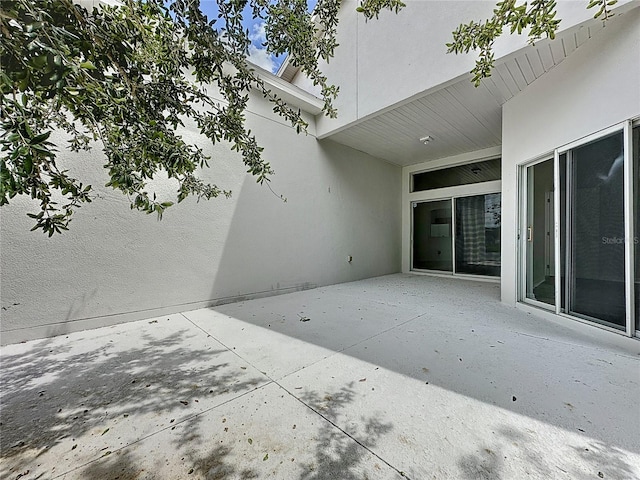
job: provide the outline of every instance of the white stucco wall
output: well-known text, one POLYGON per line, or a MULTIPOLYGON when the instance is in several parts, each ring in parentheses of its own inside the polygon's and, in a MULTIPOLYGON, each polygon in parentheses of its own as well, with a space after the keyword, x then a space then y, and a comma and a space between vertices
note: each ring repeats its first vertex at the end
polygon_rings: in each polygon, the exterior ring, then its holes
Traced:
POLYGON ((536 81, 523 92, 503 105, 502 208, 503 223, 502 238, 502 301, 513 305, 516 301, 517 257, 517 229, 518 213, 517 182, 518 166, 544 156, 552 156, 554 149, 626 120, 640 115, 640 8, 636 8, 611 20, 601 32, 582 46, 561 64, 536 81))
POLYGON ((293 129, 276 119, 262 100, 253 102, 247 123, 265 148, 264 153, 276 171, 271 183, 273 190, 287 198, 286 204, 248 175, 238 155, 223 146, 208 149, 214 156, 211 169, 204 174, 223 188, 233 190, 233 198, 198 202, 191 198, 167 211, 162 221, 130 209, 127 200, 112 190, 99 187, 107 181, 99 149, 78 159, 61 152, 61 157, 84 182, 96 186, 99 198, 75 212, 69 232, 49 238, 39 232, 28 232, 33 223, 25 214, 31 201, 17 198, 1 209, 1 259, 2 343, 14 342, 191 309, 239 298, 272 294, 396 272, 400 270, 400 219, 401 169, 330 141, 320 142, 312 135, 298 137, 293 129), (354 256, 351 264, 346 261, 347 255, 354 256))
MULTIPOLYGON (((446 43, 452 41, 452 33, 460 23, 489 18, 496 4, 496 0, 473 0, 469 1, 449 0, 405 0, 406 7, 397 14, 387 11, 382 12, 379 19, 366 22, 362 14, 355 12, 358 0, 345 0, 341 6, 338 39, 340 46, 336 49, 335 56, 324 68, 330 82, 340 86, 340 95, 336 102, 339 113, 338 119, 321 118, 318 123, 318 135, 322 136, 387 107, 440 86, 469 72, 475 64, 476 54, 456 55, 446 53, 446 43)), ((586 9, 587 2, 583 0, 559 0, 557 8, 558 16, 561 20, 560 31, 592 18, 594 12, 586 9)), ((497 60, 527 45, 525 36, 505 35, 496 42, 495 52, 497 60)), ((305 82, 300 79, 294 81, 305 89, 305 82)), ((629 0, 621 0, 617 7, 627 4, 629 0)))

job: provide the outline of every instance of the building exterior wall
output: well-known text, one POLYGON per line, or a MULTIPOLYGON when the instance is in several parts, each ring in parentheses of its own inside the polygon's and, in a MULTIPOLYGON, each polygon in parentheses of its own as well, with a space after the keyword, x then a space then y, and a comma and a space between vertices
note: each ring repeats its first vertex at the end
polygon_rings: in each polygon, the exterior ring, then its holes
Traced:
MULTIPOLYGON (((418 0, 405 0, 406 7, 397 14, 384 10, 377 20, 365 21, 364 16, 356 12, 358 0, 345 0, 341 6, 337 40, 339 44, 335 57, 323 68, 330 82, 340 86, 341 95, 336 102, 339 114, 337 119, 321 118, 318 123, 318 135, 322 137, 349 124, 388 107, 447 84, 452 80, 468 73, 474 66, 476 57, 474 53, 455 55, 446 53, 446 43, 452 41, 452 33, 460 23, 489 18, 496 4, 494 0, 475 0, 469 1, 447 0, 426 1, 418 0)), ((586 9, 586 2, 560 0, 557 7, 558 15, 561 19, 560 30, 564 30, 593 17, 593 11, 586 9)), ((517 35, 505 35, 496 42, 495 49, 496 59, 504 57, 528 45, 526 37, 517 35)), ((294 79, 295 83, 306 89, 304 79, 294 79)), ((618 3, 618 7, 628 2, 624 0, 618 3)))
POLYGON ((519 166, 540 158, 552 157, 554 149, 629 119, 640 116, 640 9, 636 8, 610 21, 602 31, 570 56, 561 64, 549 72, 503 106, 502 163, 503 226, 502 235, 502 301, 513 305, 517 300, 518 260, 517 247, 518 213, 519 204, 517 179, 519 166))
MULTIPOLYGON (((69 232, 48 238, 40 232, 29 232, 33 222, 26 217, 31 201, 19 197, 1 209, 1 257, 2 343, 9 343, 171 313, 223 302, 394 273, 400 270, 400 224, 401 169, 330 141, 318 141, 313 134, 313 117, 309 117, 311 135, 296 135, 294 130, 270 112, 270 106, 260 99, 252 103, 247 123, 265 148, 264 153, 276 172, 270 183, 275 195, 247 174, 239 156, 224 146, 205 147, 213 156, 210 169, 202 175, 234 193, 231 199, 220 198, 198 203, 190 198, 166 211, 162 221, 130 209, 127 200, 118 193, 103 187, 107 180, 99 148, 78 157, 60 150, 61 163, 84 181, 97 187, 97 199, 76 211, 69 232)), ((158 182, 159 195, 174 188, 170 182, 158 182)), ((196 130, 187 130, 184 136, 199 142, 196 130)))

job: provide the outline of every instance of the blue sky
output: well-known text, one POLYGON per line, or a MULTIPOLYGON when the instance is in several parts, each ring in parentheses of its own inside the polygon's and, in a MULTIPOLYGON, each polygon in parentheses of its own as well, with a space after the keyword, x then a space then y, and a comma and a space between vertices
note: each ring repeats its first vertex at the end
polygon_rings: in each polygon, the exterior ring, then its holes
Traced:
MULTIPOLYGON (((264 25, 261 20, 251 18, 251 10, 248 5, 244 11, 244 24, 250 33, 250 38, 252 43, 249 49, 249 60, 258 66, 274 73, 277 71, 285 57, 281 56, 277 57, 267 52, 263 45, 265 40, 264 25)), ((218 14, 218 6, 216 0, 201 0, 201 10, 207 15, 210 20, 216 18, 218 14)), ((317 0, 307 0, 309 10, 314 9, 317 0)))

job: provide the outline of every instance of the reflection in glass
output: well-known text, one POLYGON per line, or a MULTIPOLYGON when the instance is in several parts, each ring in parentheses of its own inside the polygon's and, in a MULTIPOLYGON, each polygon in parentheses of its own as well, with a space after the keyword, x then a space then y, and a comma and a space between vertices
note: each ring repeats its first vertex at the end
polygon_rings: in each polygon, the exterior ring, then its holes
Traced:
POLYGON ((442 200, 444 201, 424 202, 413 204, 413 248, 412 269, 450 271, 453 269, 452 254, 452 217, 451 200, 442 200))
POLYGON ((633 128, 633 160, 634 190, 633 207, 635 214, 635 228, 634 233, 635 255, 635 311, 636 329, 640 331, 640 127, 633 128))
POLYGON ((560 227, 561 231, 560 238, 560 304, 562 312, 567 313, 566 301, 567 283, 566 279, 567 263, 567 247, 566 249, 567 239, 566 229, 567 221, 567 154, 564 153, 559 156, 560 203, 560 227))
POLYGON ((526 253, 527 257, 526 294, 527 298, 555 306, 555 245, 553 232, 554 228, 554 169, 553 160, 550 159, 527 168, 527 193, 526 253))
POLYGON ((489 160, 456 166, 432 171, 417 173, 412 175, 412 192, 416 192, 456 186, 499 180, 501 179, 501 158, 489 160))
POLYGON ((569 168, 570 176, 570 230, 568 244, 570 248, 570 312, 605 323, 616 328, 625 329, 625 257, 623 167, 624 163, 623 148, 623 136, 620 132, 575 149, 570 152, 569 168))
POLYGON ((456 273, 474 274, 496 276, 500 276, 500 241, 501 219, 501 197, 499 193, 458 198, 456 200, 456 273))

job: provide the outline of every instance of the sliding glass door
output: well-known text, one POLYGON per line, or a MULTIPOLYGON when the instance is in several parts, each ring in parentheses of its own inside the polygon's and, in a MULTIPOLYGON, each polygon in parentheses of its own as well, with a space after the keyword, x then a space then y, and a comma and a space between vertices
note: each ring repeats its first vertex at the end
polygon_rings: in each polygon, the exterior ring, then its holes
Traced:
POLYGON ((555 269, 554 214, 554 197, 553 193, 554 179, 554 169, 553 158, 528 167, 525 172, 527 189, 526 206, 526 282, 525 293, 527 299, 547 304, 551 306, 555 305, 555 269))
POLYGON ((450 272, 456 274, 464 274, 494 276, 500 276, 501 196, 498 192, 443 200, 417 202, 413 203, 412 234, 412 270, 418 270, 450 272))
POLYGON ((634 238, 633 236, 634 248, 635 267, 634 278, 635 308, 635 329, 640 332, 640 126, 636 126, 633 130, 632 139, 633 150, 632 154, 633 162, 633 182, 634 188, 633 203, 633 211, 635 212, 634 231, 634 238))
POLYGON ((413 203, 413 246, 412 269, 453 272, 452 225, 452 213, 451 200, 442 200, 440 201, 413 203))
POLYGON ((501 250, 500 246, 501 226, 501 197, 499 193, 455 198, 456 224, 455 249, 455 272, 460 273, 493 276, 500 276, 500 260, 501 250))
POLYGON ((565 218, 561 219, 561 230, 566 239, 567 251, 566 262, 568 275, 565 282, 568 313, 622 330, 626 328, 625 274, 624 158, 623 133, 619 132, 567 151, 566 176, 569 183, 563 188, 567 193, 567 206, 565 218))
POLYGON ((594 135, 583 142, 576 142, 556 151, 554 159, 549 158, 524 167, 521 172, 522 202, 520 237, 521 258, 520 297, 522 301, 536 304, 567 315, 631 334, 640 328, 640 127, 632 128, 629 122, 623 126, 613 127, 599 136, 594 135))

